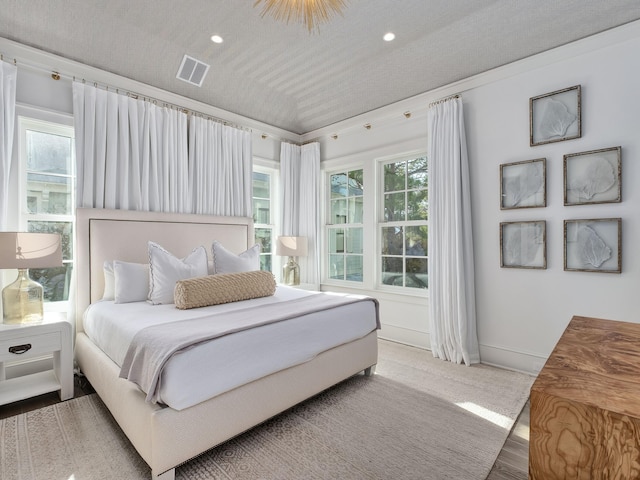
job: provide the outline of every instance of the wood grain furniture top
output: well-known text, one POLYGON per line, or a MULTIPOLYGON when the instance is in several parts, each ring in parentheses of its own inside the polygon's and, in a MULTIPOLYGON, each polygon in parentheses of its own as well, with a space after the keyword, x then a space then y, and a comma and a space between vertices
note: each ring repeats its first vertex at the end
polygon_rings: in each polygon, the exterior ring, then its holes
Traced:
POLYGON ((575 316, 570 322, 533 385, 531 391, 529 462, 529 480, 628 480, 640 478, 640 324, 575 316))
POLYGON ((574 316, 565 331, 533 385, 531 391, 542 391, 548 394, 578 402, 621 414, 640 418, 640 324, 578 316, 574 316))

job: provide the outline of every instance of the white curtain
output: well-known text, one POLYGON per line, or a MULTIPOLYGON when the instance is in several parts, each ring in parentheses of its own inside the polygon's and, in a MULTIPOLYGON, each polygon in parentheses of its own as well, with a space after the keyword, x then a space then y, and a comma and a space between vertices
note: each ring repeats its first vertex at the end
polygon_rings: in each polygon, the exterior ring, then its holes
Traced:
POLYGON ((191 116, 189 124, 189 184, 193 213, 252 217, 252 171, 253 167, 251 133, 247 131, 224 125, 217 121, 196 116, 191 116))
POLYGON ((320 203, 320 147, 318 142, 299 146, 283 142, 281 146, 280 165, 281 181, 282 235, 305 236, 309 245, 307 257, 297 259, 300 266, 300 283, 309 284, 319 288, 320 282, 320 221, 319 217, 320 203))
POLYGON ((468 158, 465 134, 462 101, 458 96, 432 105, 428 111, 429 147, 428 153, 429 169, 429 238, 428 251, 429 265, 430 331, 432 352, 435 357, 468 365, 480 362, 477 336, 475 299, 473 246, 468 158))
POLYGON ((15 120, 16 87, 17 69, 15 65, 0 61, 0 230, 5 230, 7 227, 7 220, 9 204, 9 193, 11 162, 14 138, 15 120))
POLYGON ((174 109, 158 106, 150 102, 98 88, 79 82, 73 82, 74 121, 76 144, 77 206, 83 207, 172 212, 189 212, 191 208, 188 183, 187 114, 174 109))

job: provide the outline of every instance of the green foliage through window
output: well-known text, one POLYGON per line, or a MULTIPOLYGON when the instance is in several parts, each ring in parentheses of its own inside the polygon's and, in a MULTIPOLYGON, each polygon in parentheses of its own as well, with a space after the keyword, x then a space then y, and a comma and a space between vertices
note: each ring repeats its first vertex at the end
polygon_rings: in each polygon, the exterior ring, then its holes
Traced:
POLYGON ((382 222, 380 227, 381 263, 381 282, 386 285, 424 289, 428 288, 428 164, 426 156, 384 163, 382 167, 383 185, 382 212, 382 222))

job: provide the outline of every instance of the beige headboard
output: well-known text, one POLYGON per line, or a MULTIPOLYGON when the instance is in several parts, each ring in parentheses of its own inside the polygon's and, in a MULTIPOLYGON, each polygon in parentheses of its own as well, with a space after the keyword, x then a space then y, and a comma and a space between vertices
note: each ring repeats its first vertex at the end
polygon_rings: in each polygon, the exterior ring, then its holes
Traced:
POLYGON ((90 303, 102 298, 104 287, 103 265, 105 260, 118 260, 140 263, 148 263, 148 241, 154 241, 178 257, 185 257, 197 246, 204 245, 210 258, 212 241, 217 240, 230 250, 238 254, 254 243, 253 222, 251 218, 132 211, 120 210, 79 208, 76 213, 76 278, 77 282, 76 301, 76 316, 77 332, 82 331, 82 314, 90 303))

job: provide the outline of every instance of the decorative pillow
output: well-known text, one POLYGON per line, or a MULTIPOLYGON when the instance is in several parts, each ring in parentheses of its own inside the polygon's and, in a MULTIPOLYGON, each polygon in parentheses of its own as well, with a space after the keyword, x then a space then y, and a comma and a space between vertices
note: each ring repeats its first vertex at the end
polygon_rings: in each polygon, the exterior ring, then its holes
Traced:
POLYGON ((183 259, 179 259, 154 242, 148 242, 150 270, 150 281, 148 293, 148 301, 154 305, 161 304, 170 304, 174 302, 174 290, 177 281, 194 277, 205 276, 208 274, 207 265, 207 256, 206 249, 202 246, 195 248, 188 256, 183 259))
POLYGON ((185 280, 177 281, 175 289, 175 304, 178 309, 187 309, 233 302, 274 295, 276 287, 275 278, 271 272, 258 270, 246 272, 219 274, 185 280))
POLYGON ((143 301, 147 300, 147 296, 149 291, 149 266, 145 264, 131 263, 114 260, 113 263, 114 287, 114 302, 117 304, 143 301))
POLYGON ((208 272, 211 274, 219 274, 243 272, 260 270, 260 261, 259 256, 261 248, 257 243, 245 251, 237 255, 227 250, 219 241, 213 241, 212 248, 212 269, 208 272))
POLYGON ((105 261, 103 266, 104 280, 103 300, 109 300, 113 301, 115 297, 115 280, 112 261, 105 261))

